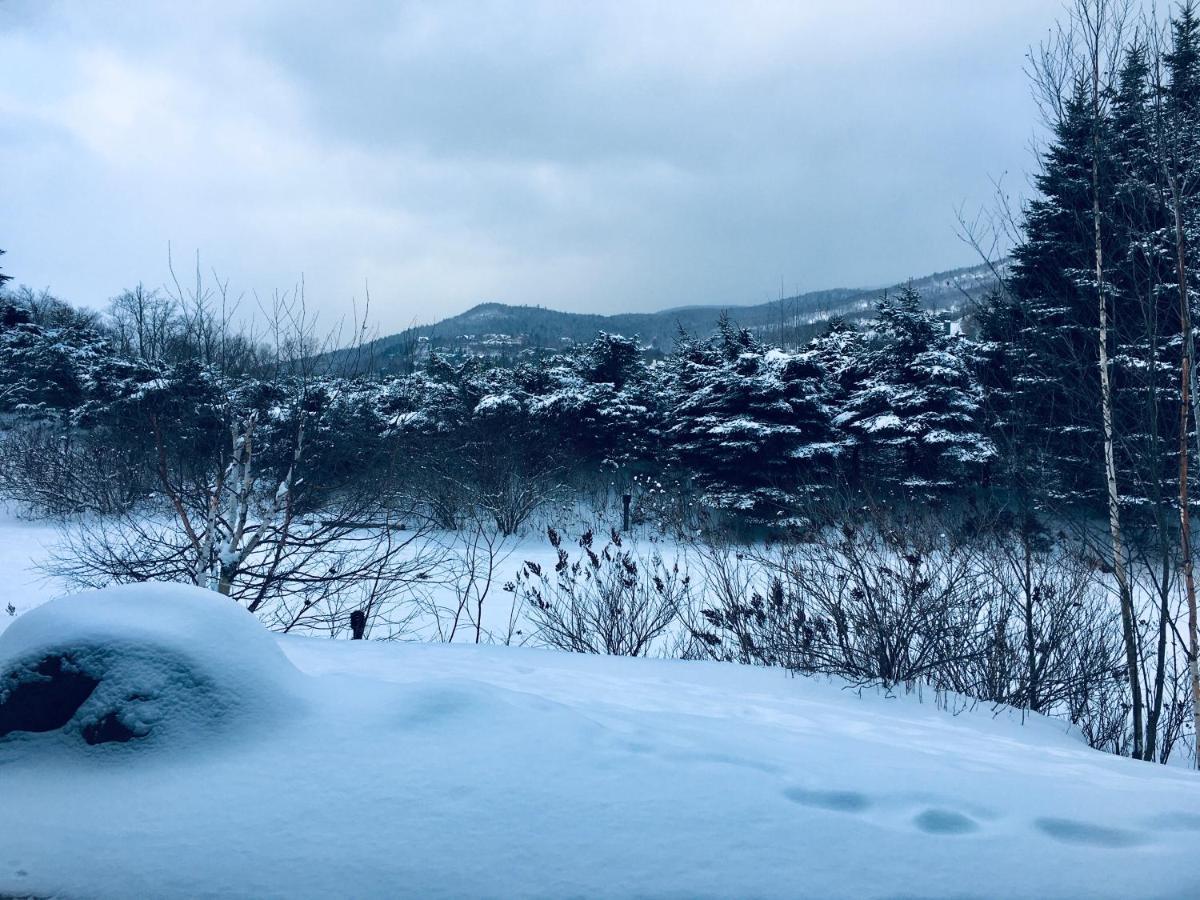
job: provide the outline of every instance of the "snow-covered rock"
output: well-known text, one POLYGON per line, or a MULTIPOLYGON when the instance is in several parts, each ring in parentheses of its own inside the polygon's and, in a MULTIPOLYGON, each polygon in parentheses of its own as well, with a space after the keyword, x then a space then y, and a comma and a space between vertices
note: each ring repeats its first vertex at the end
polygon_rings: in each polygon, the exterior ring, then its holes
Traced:
POLYGON ((58 742, 98 744, 160 741, 189 733, 197 735, 227 731, 238 722, 263 722, 294 701, 299 674, 281 652, 272 637, 250 613, 216 593, 184 585, 138 584, 58 598, 19 617, 0 636, 0 740, 48 732, 60 733, 58 742))

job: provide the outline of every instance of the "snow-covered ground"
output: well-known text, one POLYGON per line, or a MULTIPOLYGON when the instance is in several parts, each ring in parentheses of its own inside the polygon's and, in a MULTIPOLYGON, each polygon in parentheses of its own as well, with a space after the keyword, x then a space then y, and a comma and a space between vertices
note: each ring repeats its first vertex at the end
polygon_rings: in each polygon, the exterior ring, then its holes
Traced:
MULTIPOLYGON (((468 592, 469 602, 462 607, 456 640, 473 641, 478 584, 470 582, 470 568, 466 562, 468 550, 463 536, 450 532, 432 532, 427 553, 444 561, 436 565, 437 578, 415 587, 405 609, 398 611, 402 624, 394 628, 379 622, 376 637, 395 637, 408 640, 445 640, 450 633, 461 590, 468 592)), ((63 543, 63 531, 52 521, 23 518, 0 505, 0 633, 20 614, 72 590, 72 585, 47 573, 47 566, 53 562, 54 548, 63 543)), ((530 531, 520 536, 496 540, 493 562, 495 569, 483 608, 484 638, 496 642, 521 643, 530 631, 513 608, 513 596, 503 591, 503 583, 512 578, 524 560, 534 560, 543 565, 553 565, 555 554, 542 533, 530 531), (522 635, 509 634, 525 625, 522 635)), ((480 585, 487 579, 487 554, 477 547, 473 566, 480 585)))
MULTIPOLYGON (((475 617, 482 611, 481 641, 487 643, 526 644, 536 631, 517 597, 504 590, 504 583, 511 581, 527 559, 549 570, 558 559, 543 530, 529 525, 520 535, 495 538, 490 554, 476 534, 439 531, 429 533, 427 542, 415 542, 410 552, 427 558, 433 577, 412 585, 396 606, 370 623, 368 636, 377 639, 444 641, 476 642, 475 617), (486 594, 481 609, 476 606, 481 589, 486 594)), ((47 572, 53 561, 55 546, 64 547, 64 533, 55 522, 19 517, 0 505, 0 633, 20 614, 77 588, 47 572)), ((686 558, 687 548, 644 527, 625 538, 645 553, 658 552, 668 564, 686 558)), ((573 540, 589 528, 596 528, 598 545, 604 545, 606 529, 595 520, 572 510, 576 514, 567 544, 574 555, 581 553, 573 540)), ((308 632, 328 635, 319 620, 308 632)))
POLYGON ((0 674, 58 650, 101 683, 65 729, 37 734, 16 730, 0 741, 0 896, 117 897, 667 896, 672 897, 1194 897, 1196 846, 1200 836, 1200 780, 1194 773, 1115 758, 1088 749, 1056 722, 981 709, 950 712, 912 696, 889 698, 769 670, 718 664, 588 657, 513 647, 357 642, 270 636, 250 617, 213 594, 178 586, 142 585, 45 605, 19 617, 0 638, 0 674), (112 709, 147 735, 125 743, 87 745, 78 726, 112 709))
POLYGON ((49 549, 57 539, 58 531, 53 523, 20 519, 0 506, 0 633, 8 626, 14 617, 64 592, 62 586, 46 576, 38 567, 48 559, 49 549), (11 604, 13 614, 7 611, 11 604))

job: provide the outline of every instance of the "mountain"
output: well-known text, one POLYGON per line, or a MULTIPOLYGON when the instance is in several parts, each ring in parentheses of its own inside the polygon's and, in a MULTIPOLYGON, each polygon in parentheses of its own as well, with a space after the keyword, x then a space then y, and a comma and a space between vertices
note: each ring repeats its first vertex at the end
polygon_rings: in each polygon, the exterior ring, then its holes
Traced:
POLYGON ((592 340, 600 331, 639 336, 646 347, 666 353, 680 331, 705 335, 715 327, 722 313, 768 340, 789 345, 806 341, 832 318, 859 320, 871 318, 876 301, 886 292, 910 285, 919 291, 927 308, 952 314, 983 296, 997 284, 993 270, 987 264, 941 272, 883 288, 837 288, 805 293, 762 304, 739 306, 683 306, 652 313, 630 313, 607 315, 564 312, 537 306, 522 306, 488 302, 434 324, 417 326, 376 340, 359 352, 358 358, 370 360, 369 368, 382 371, 405 371, 415 359, 432 348, 509 358, 524 348, 555 349, 592 340))

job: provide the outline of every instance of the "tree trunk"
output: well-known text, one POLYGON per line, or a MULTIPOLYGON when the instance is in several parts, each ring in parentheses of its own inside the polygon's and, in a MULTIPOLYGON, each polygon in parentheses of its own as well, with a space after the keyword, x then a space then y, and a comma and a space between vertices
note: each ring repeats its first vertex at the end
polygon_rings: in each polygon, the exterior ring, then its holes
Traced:
POLYGON ((1158 586, 1159 595, 1156 652, 1155 657, 1156 663, 1150 708, 1146 719, 1145 734, 1144 758, 1154 762, 1157 752, 1157 740, 1164 700, 1168 633, 1170 616, 1170 558, 1167 546, 1165 522, 1157 521, 1160 545, 1161 568, 1158 586))
POLYGON ((1099 318, 1098 338, 1105 467, 1108 513, 1114 574, 1117 580, 1133 719, 1133 757, 1143 759, 1143 699, 1141 689, 1132 590, 1129 580, 1128 563, 1122 533, 1120 515, 1120 500, 1115 463, 1112 394, 1108 349, 1108 306, 1104 283, 1099 165, 1100 148, 1099 133, 1100 99, 1098 54, 1093 60, 1093 114, 1092 199, 1095 275, 1099 318))
POLYGON ((1040 712, 1040 706, 1036 632, 1034 618, 1035 592, 1032 582, 1032 549, 1030 536, 1026 533, 1022 535, 1024 573, 1023 571, 1025 641, 1026 645, 1027 685, 1027 707, 1034 712, 1040 712))
POLYGON ((1188 611, 1188 655, 1193 705, 1193 717, 1196 763, 1200 767, 1200 642, 1198 638, 1197 607, 1190 533, 1190 516, 1188 483, 1189 471, 1188 431, 1192 382, 1192 332, 1186 263, 1186 248, 1178 184, 1172 184, 1179 298, 1182 333, 1181 390, 1179 448, 1179 506, 1183 570, 1188 611))

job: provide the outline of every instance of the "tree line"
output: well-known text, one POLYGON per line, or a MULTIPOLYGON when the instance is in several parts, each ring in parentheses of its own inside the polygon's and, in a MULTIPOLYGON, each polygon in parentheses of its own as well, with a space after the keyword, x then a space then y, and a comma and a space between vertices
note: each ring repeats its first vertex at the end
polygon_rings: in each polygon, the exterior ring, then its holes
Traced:
MULTIPOLYGON (((948 333, 943 320, 921 309, 919 295, 910 290, 879 300, 877 321, 864 329, 838 322, 804 348, 788 350, 767 346, 727 318, 709 337, 680 335, 672 355, 649 361, 636 338, 601 333, 590 343, 564 353, 529 352, 514 366, 501 367, 480 358, 433 354, 420 371, 408 376, 345 375, 326 370, 317 358, 289 349, 281 355, 184 319, 159 297, 139 291, 118 297, 109 316, 90 317, 46 296, 20 291, 6 293, 0 324, 0 410, 8 415, 9 491, 49 513, 112 512, 161 489, 161 457, 174 468, 225 457, 228 431, 254 418, 259 464, 277 480, 292 464, 304 429, 301 460, 309 496, 340 489, 348 479, 375 481, 403 457, 405 472, 394 472, 446 528, 453 528, 470 506, 483 506, 507 534, 517 529, 537 506, 566 491, 628 491, 647 478, 665 484, 700 517, 718 518, 725 526, 778 530, 794 526, 806 498, 826 485, 853 484, 879 495, 915 498, 950 497, 987 480, 998 451, 987 427, 978 343, 948 333)), ((295 338, 296 347, 314 347, 312 339, 295 338)))

